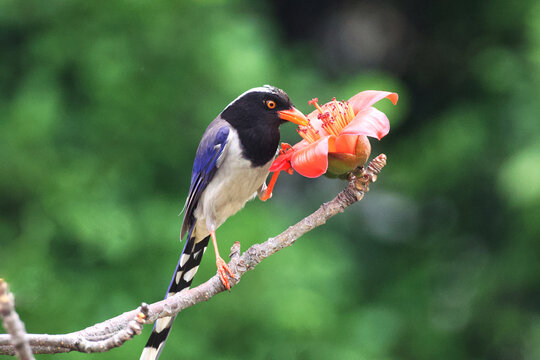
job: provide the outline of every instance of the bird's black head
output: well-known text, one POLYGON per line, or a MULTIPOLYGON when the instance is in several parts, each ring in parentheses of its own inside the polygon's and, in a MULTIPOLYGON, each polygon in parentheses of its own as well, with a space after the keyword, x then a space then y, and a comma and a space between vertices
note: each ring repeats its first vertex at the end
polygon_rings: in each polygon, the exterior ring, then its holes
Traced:
POLYGON ((307 120, 304 115, 293 106, 287 94, 282 90, 272 86, 266 85, 265 86, 251 89, 241 95, 226 107, 220 115, 222 119, 226 120, 238 133, 240 141, 243 147, 243 155, 255 165, 260 166, 265 164, 272 159, 276 152, 280 139, 279 126, 287 120, 302 125, 307 125, 307 120))
POLYGON ((251 89, 241 95, 225 108, 225 110, 221 113, 221 117, 229 122, 236 130, 258 128, 277 128, 286 120, 301 124, 306 125, 305 118, 301 113, 294 108, 287 94, 282 90, 266 84, 265 86, 251 89))

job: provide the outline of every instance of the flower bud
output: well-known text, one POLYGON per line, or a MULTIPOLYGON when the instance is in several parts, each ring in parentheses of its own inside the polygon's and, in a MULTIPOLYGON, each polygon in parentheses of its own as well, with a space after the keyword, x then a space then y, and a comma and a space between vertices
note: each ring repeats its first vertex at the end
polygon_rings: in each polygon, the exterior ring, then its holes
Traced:
POLYGON ((337 177, 345 177, 350 172, 360 166, 363 166, 367 161, 370 155, 371 149, 370 143, 366 136, 358 136, 355 150, 355 154, 337 153, 328 153, 328 169, 325 175, 332 178, 337 177))

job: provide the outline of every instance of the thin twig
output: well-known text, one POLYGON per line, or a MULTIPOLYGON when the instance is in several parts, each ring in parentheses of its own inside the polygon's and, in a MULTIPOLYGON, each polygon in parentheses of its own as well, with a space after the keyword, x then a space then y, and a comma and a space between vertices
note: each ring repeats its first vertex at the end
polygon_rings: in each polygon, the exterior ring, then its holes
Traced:
POLYGON ((2 279, 0 279, 0 315, 2 319, 4 327, 8 333, 7 337, 11 345, 15 355, 22 360, 31 360, 35 359, 32 353, 32 350, 28 341, 24 324, 19 317, 15 310, 14 297, 12 293, 9 290, 7 283, 2 279))
MULTIPOLYGON (((148 324, 160 318, 177 314, 181 311, 200 302, 208 300, 215 295, 226 290, 217 275, 195 288, 184 291, 159 302, 130 311, 80 331, 62 335, 30 334, 25 337, 32 347, 34 353, 57 353, 74 351, 89 352, 102 352, 121 345, 135 335, 139 333, 143 323, 148 324)), ((366 168, 359 168, 349 178, 349 185, 332 200, 321 205, 319 209, 296 224, 290 227, 279 235, 260 244, 255 244, 240 256, 240 245, 237 241, 231 249, 231 260, 228 265, 236 279, 230 279, 231 288, 239 282, 244 273, 255 268, 263 259, 286 247, 290 246, 301 236, 311 230, 323 224, 330 218, 343 211, 349 206, 363 198, 371 183, 376 181, 378 174, 386 164, 386 156, 381 154, 370 162, 366 168)), ((0 354, 15 354, 8 335, 0 335, 0 354)))

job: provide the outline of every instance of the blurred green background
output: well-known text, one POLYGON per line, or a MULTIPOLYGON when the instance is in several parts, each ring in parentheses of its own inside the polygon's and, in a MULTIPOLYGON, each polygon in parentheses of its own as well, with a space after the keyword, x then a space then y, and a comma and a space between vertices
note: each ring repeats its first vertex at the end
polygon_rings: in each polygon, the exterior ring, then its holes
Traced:
MULTIPOLYGON (((202 1, 136 1, 0 0, 0 276, 6 278, 16 296, 17 308, 30 333, 62 333, 78 330, 140 305, 162 299, 179 254, 180 211, 188 190, 194 151, 206 126, 233 98, 252 87, 270 83, 286 90, 300 110, 310 111, 306 101, 316 96, 325 102, 334 96, 345 99, 363 89, 398 91, 401 99, 396 107, 380 102, 393 127, 389 135, 374 145, 373 155, 386 152, 390 163, 365 199, 248 273, 234 290, 180 313, 161 359, 540 359, 540 4, 539 0, 369 1, 202 1)), ((237 239, 244 248, 281 232, 328 200, 347 184, 342 181, 281 175, 271 202, 254 201, 220 228, 218 235, 223 255, 237 239)), ((91 355, 74 353, 55 355, 55 359, 137 359, 151 329, 148 325, 143 335, 108 353, 91 355)), ((195 280, 200 283, 216 273, 210 250, 195 280)), ((299 139, 292 126, 283 127, 282 141, 295 142, 299 139)))

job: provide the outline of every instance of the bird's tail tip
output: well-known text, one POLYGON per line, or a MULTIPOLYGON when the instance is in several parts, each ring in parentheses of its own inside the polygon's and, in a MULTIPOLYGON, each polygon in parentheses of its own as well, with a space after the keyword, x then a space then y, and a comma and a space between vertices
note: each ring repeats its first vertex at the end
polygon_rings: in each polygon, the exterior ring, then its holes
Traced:
POLYGON ((155 360, 159 358, 159 352, 157 348, 150 346, 144 348, 143 352, 142 352, 139 360, 155 360))

